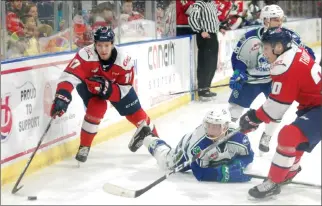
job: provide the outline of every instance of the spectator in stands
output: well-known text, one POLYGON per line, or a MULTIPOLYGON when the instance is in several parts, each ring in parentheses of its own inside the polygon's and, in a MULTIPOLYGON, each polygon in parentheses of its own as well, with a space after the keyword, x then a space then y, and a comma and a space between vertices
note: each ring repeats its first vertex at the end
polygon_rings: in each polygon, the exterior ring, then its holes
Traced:
POLYGON ((143 19, 144 19, 144 16, 138 12, 137 11, 133 11, 133 4, 132 0, 125 0, 122 5, 122 14, 120 16, 120 21, 122 22, 126 22, 134 20, 143 19))
POLYGON ((33 16, 29 15, 25 15, 22 19, 25 27, 25 32, 24 30, 25 35, 24 40, 25 44, 26 44, 24 52, 24 56, 31 56, 38 55, 40 52, 39 43, 38 38, 39 40, 39 32, 36 24, 36 20, 33 16))
POLYGON ((246 21, 244 26, 261 25, 262 23, 262 22, 260 18, 261 9, 255 4, 251 3, 248 6, 246 18, 245 19, 246 21))
POLYGON ((168 5, 165 10, 164 23, 165 21, 165 30, 163 35, 166 37, 174 37, 176 34, 176 1, 174 0, 170 0, 168 5))
POLYGON ((228 16, 225 21, 221 22, 221 25, 227 30, 233 30, 241 28, 244 24, 244 18, 242 16, 238 15, 236 9, 235 11, 231 11, 229 15, 228 16))
POLYGON ((190 12, 191 14, 192 6, 195 2, 195 0, 177 0, 176 3, 176 34, 177 36, 184 35, 193 34, 193 31, 188 23, 188 19, 190 12))
POLYGON ((21 20, 21 18, 24 14, 23 11, 24 6, 21 0, 12 0, 10 3, 10 7, 8 8, 6 17, 7 29, 9 35, 11 35, 14 33, 19 36, 19 37, 24 36, 24 26, 21 20))
POLYGON ((77 47, 81 48, 88 45, 93 43, 93 39, 91 34, 92 32, 90 26, 85 24, 85 22, 83 16, 79 15, 75 15, 73 19, 73 31, 74 37, 73 41, 77 46, 77 47))
POLYGON ((227 20, 229 13, 232 8, 232 2, 229 0, 216 0, 215 2, 217 6, 218 14, 218 18, 220 22, 223 22, 227 20))
POLYGON ((113 28, 114 28, 118 25, 117 24, 114 13, 113 14, 114 6, 114 5, 108 2, 106 2, 99 4, 97 7, 97 12, 93 18, 93 23, 92 27, 93 31, 96 31, 97 28, 101 26, 110 26, 113 28))
POLYGON ((26 5, 24 9, 24 14, 30 15, 33 16, 36 21, 36 25, 39 27, 41 24, 41 23, 38 17, 38 10, 37 5, 31 2, 27 2, 29 3, 26 3, 26 5))
POLYGON ((165 12, 163 8, 159 5, 158 4, 156 11, 156 23, 157 37, 158 39, 163 37, 163 35, 165 31, 165 25, 163 20, 165 15, 165 12))

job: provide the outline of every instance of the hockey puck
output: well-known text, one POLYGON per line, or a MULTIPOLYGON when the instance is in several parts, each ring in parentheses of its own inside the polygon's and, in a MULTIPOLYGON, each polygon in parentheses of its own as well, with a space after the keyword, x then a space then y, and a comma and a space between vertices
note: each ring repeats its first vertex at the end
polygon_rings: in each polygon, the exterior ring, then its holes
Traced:
POLYGON ((28 200, 37 200, 37 196, 28 196, 28 200))

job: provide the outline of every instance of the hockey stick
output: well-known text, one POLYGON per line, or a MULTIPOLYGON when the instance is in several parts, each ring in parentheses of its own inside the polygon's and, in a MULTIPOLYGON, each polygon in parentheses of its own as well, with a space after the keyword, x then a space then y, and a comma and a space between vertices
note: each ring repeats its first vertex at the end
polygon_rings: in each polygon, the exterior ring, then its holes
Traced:
MULTIPOLYGON (((175 95, 187 93, 199 91, 202 91, 207 90, 211 88, 216 88, 229 86, 229 84, 220 84, 222 85, 217 85, 203 88, 191 90, 188 90, 180 92, 173 93, 167 94, 170 95, 175 95)), ((246 81, 246 83, 252 82, 260 80, 265 80, 271 78, 269 77, 261 77, 263 78, 254 79, 246 81)))
POLYGON ((51 119, 46 128, 45 131, 38 142, 37 146, 30 157, 24 169, 20 175, 12 190, 12 194, 14 194, 18 191, 24 186, 22 184, 19 188, 18 186, 22 179, 28 168, 31 163, 31 162, 39 148, 42 142, 50 127, 54 118, 51 118, 51 119))
MULTIPOLYGON (((320 189, 321 189, 321 185, 317 184, 309 183, 298 181, 291 181, 282 185, 285 185, 290 184, 301 185, 315 188, 320 189)), ((249 174, 245 173, 245 175, 247 175, 253 178, 261 179, 265 179, 268 177, 264 176, 255 174, 249 174)))
POLYGON ((197 155, 193 156, 192 159, 185 162, 168 172, 163 176, 156 180, 154 182, 143 188, 138 190, 134 190, 128 189, 108 183, 104 184, 103 189, 106 192, 114 195, 121 196, 129 198, 134 198, 138 197, 148 191, 155 186, 162 182, 166 179, 172 174, 180 172, 182 169, 188 166, 195 161, 201 156, 202 156, 207 152, 213 148, 217 146, 231 138, 233 136, 240 131, 240 128, 237 128, 226 136, 220 139, 212 144, 202 151, 197 155))

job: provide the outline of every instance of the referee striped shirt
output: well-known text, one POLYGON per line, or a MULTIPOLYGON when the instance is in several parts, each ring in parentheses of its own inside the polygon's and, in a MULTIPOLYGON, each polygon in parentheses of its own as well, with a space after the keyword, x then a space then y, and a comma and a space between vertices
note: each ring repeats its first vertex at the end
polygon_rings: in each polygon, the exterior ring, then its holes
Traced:
POLYGON ((188 22, 193 31, 199 33, 201 32, 216 33, 219 31, 219 27, 220 23, 218 19, 217 8, 215 2, 212 0, 205 1, 201 0, 200 1, 196 1, 193 5, 192 10, 188 18, 188 22))

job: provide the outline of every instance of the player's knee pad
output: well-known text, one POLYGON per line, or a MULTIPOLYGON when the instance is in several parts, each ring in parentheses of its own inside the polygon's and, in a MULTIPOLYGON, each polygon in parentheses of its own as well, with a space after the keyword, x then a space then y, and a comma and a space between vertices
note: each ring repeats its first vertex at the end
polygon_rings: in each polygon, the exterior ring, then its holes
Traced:
POLYGON ((89 100, 88 105, 86 112, 86 117, 92 118, 94 122, 97 122, 98 119, 100 121, 104 116, 107 109, 107 104, 106 100, 103 100, 97 97, 94 97, 89 100))
POLYGON ((241 116, 244 109, 244 108, 238 105, 233 103, 229 103, 229 108, 228 108, 230 112, 232 120, 233 121, 235 121, 241 116))
POLYGON ((282 147, 296 148, 300 143, 308 141, 307 139, 298 127, 294 125, 285 125, 281 130, 278 135, 278 145, 282 147))

